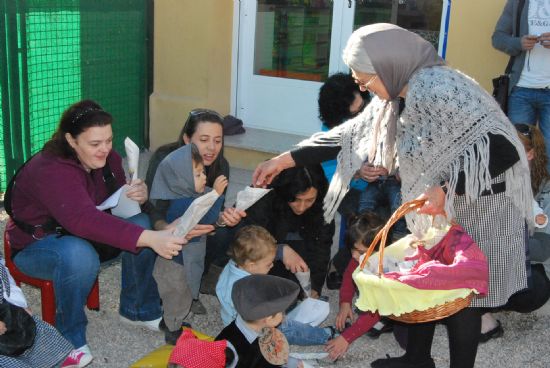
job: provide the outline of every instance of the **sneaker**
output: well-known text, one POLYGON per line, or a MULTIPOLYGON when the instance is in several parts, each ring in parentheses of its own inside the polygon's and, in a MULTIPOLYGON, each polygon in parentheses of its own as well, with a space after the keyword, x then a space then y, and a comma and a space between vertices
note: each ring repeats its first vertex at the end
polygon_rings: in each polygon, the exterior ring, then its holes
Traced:
POLYGON ((72 350, 61 366, 61 368, 81 368, 87 366, 93 360, 93 356, 89 353, 76 349, 72 350))
POLYGON ((134 321, 127 318, 121 315, 119 317, 121 322, 129 326, 140 327, 156 332, 160 332, 159 324, 162 318, 161 316, 157 319, 149 321, 134 321))
POLYGON ((199 299, 194 299, 192 302, 190 309, 190 311, 197 315, 203 315, 207 314, 207 310, 199 299))

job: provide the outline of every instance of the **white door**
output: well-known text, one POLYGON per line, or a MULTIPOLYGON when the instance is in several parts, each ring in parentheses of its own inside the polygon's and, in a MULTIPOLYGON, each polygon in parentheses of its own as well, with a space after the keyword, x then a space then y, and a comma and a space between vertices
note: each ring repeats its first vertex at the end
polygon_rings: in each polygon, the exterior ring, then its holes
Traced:
POLYGON ((347 40, 354 29, 366 24, 378 22, 391 22, 420 33, 439 46, 440 53, 444 56, 444 49, 449 0, 240 0, 237 10, 237 60, 234 108, 234 114, 243 120, 246 126, 275 131, 305 135, 321 130, 317 102, 319 88, 327 77, 335 72, 348 70, 342 61, 341 54, 347 40))

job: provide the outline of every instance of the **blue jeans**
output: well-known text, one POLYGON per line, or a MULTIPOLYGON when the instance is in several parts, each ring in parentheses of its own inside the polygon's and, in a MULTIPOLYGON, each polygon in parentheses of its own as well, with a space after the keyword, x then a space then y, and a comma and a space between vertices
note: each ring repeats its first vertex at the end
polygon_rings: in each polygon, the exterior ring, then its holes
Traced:
MULTIPOLYGON (((550 88, 538 89, 519 87, 514 87, 511 92, 508 102, 508 117, 513 124, 529 124, 536 125, 538 121, 538 125, 545 139, 547 155, 550 157, 550 88)), ((549 166, 550 169, 550 161, 549 166)))
POLYGON ((285 317, 278 328, 286 337, 290 345, 299 345, 303 346, 316 345, 323 345, 330 339, 331 335, 328 328, 316 327, 293 320, 289 319, 285 317))
MULTIPOLYGON (((373 211, 378 213, 381 206, 384 206, 384 202, 387 202, 392 214, 400 206, 402 201, 401 196, 401 183, 393 175, 388 177, 379 179, 374 182, 369 183, 365 190, 361 193, 359 201, 359 213, 366 211, 373 211)), ((392 235, 393 239, 399 238, 407 234, 406 223, 404 219, 400 219, 392 228, 392 235)))
MULTIPOLYGON (((53 280, 56 303, 56 326, 62 335, 77 348, 86 344, 86 333, 87 319, 84 310, 88 296, 98 274, 100 265, 98 255, 90 242, 84 239, 70 235, 60 236, 52 234, 27 246, 14 257, 14 262, 23 273, 42 279, 53 280)), ((152 271, 156 255, 151 249, 147 248, 136 254, 123 251, 121 255, 122 265, 122 281, 120 299, 120 314, 129 319, 146 321, 155 319, 160 317, 162 313, 156 284, 152 276, 152 271)), ((140 214, 126 220, 146 228, 150 228, 150 224, 147 214, 140 214)))

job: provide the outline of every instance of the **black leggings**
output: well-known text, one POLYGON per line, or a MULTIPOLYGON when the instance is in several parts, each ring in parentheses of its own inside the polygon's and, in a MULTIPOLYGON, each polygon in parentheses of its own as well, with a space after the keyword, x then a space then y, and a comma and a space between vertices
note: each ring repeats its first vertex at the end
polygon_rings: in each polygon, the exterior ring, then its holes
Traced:
MULTIPOLYGON (((466 308, 447 318, 440 321, 446 325, 448 334, 450 351, 450 368, 474 368, 481 327, 481 316, 484 310, 477 308, 466 308)), ((429 323, 412 324, 408 325, 408 339, 406 355, 411 363, 423 363, 431 357, 431 347, 437 322, 427 322, 429 323)))

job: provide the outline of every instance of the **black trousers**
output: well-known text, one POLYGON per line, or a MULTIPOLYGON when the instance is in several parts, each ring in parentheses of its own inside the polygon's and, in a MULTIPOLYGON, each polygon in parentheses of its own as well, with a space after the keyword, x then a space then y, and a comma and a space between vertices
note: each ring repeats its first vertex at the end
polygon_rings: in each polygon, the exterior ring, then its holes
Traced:
POLYGON ((449 339, 450 359, 450 368, 474 368, 481 327, 481 315, 485 312, 480 308, 465 308, 457 313, 440 321, 415 324, 409 324, 407 330, 407 342, 406 355, 411 363, 423 363, 431 357, 431 348, 435 330, 436 324, 440 322, 446 325, 449 339))

